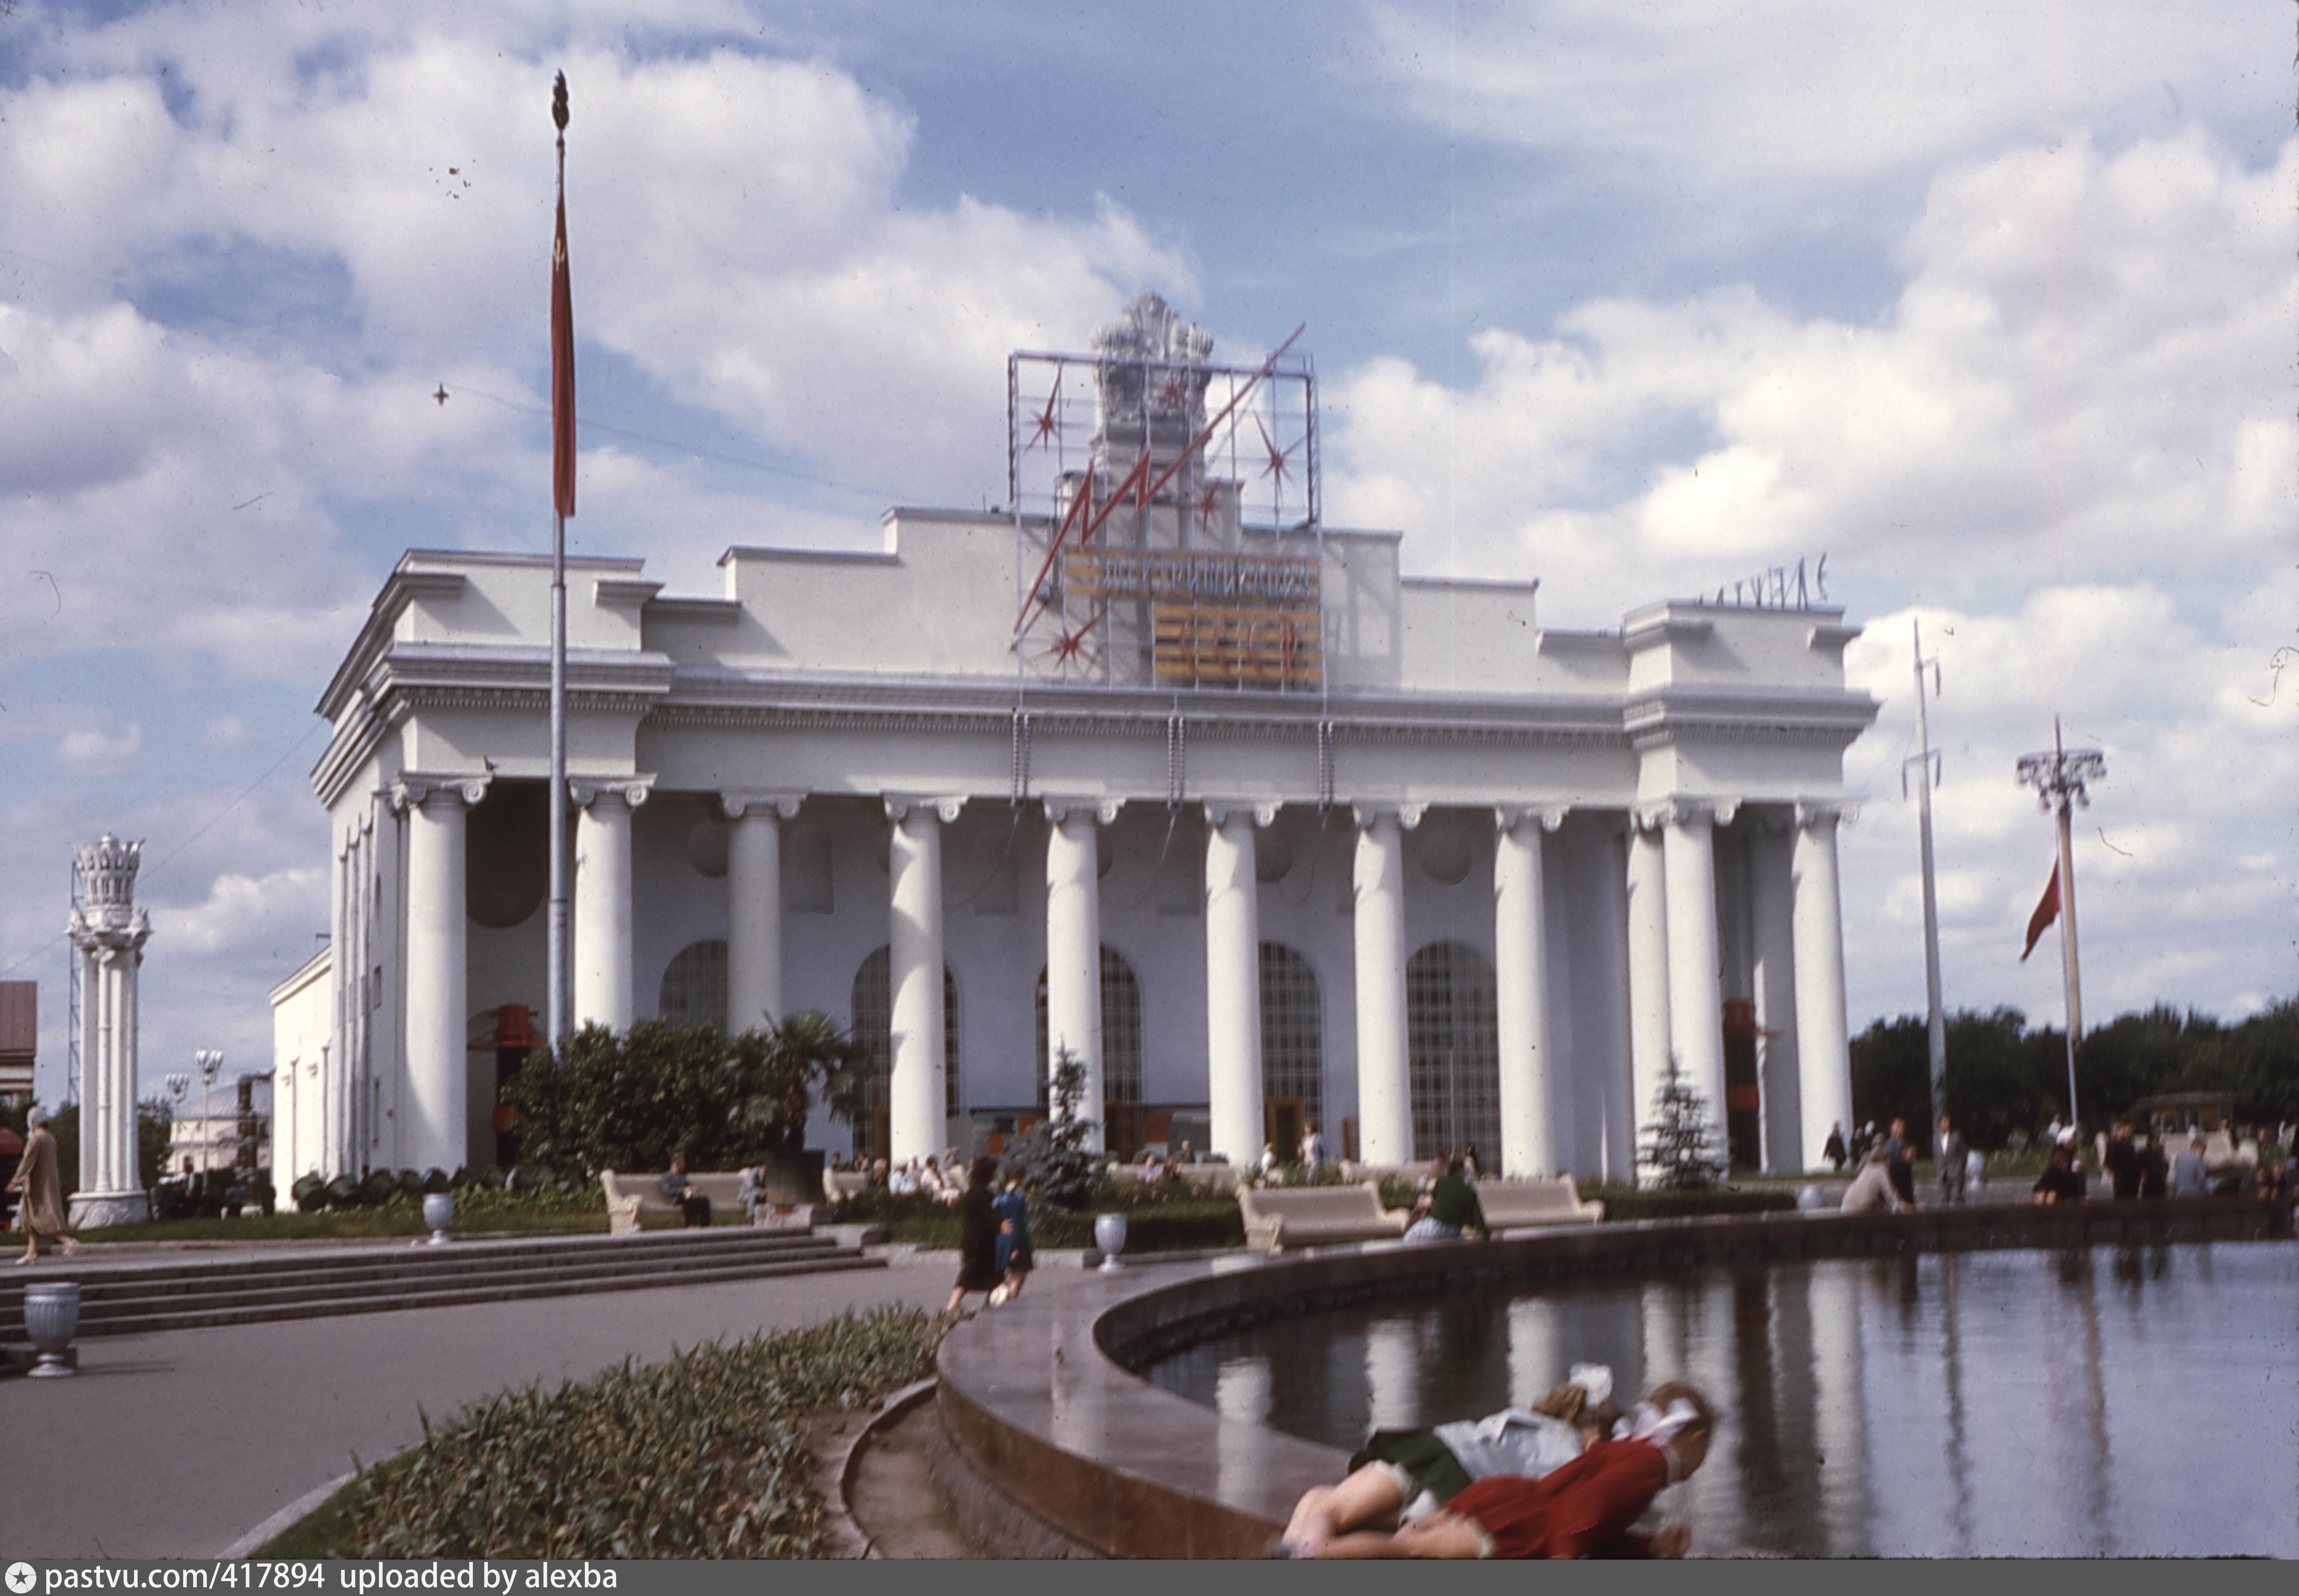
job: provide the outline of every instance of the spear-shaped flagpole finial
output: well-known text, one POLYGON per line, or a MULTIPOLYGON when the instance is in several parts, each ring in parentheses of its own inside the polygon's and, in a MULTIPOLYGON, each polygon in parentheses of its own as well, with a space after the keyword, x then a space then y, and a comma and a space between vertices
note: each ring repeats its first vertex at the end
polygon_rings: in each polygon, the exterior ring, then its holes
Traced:
POLYGON ((552 118, 559 133, 563 137, 569 117, 568 88, 563 71, 554 76, 552 118))

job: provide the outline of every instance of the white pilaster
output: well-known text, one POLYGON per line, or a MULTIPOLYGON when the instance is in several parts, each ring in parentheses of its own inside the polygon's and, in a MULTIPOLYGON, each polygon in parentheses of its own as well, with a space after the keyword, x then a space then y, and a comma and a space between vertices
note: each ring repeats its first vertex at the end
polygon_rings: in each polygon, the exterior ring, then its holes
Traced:
POLYGON ((1805 1157, 1796 1014, 1791 840, 1777 816, 1755 829, 1750 840, 1750 885, 1755 959, 1753 985, 1758 1029, 1759 1079, 1764 1142, 1764 1167, 1784 1173, 1802 1171, 1812 1162, 1805 1157))
POLYGON ((1853 1123, 1836 829, 1843 810, 1831 804, 1798 804, 1793 849, 1793 901, 1796 1024, 1803 1135, 1794 1168, 1808 1168, 1816 1163, 1831 1123, 1853 1123))
POLYGON ((1047 801, 1046 918, 1049 1078, 1066 1051, 1083 1071, 1082 1113, 1096 1123, 1090 1143, 1097 1151, 1105 1146, 1108 1130, 1103 1050, 1099 900, 1099 826, 1116 819, 1116 805, 1050 798, 1047 801))
POLYGON ((1725 1091, 1714 839, 1714 811, 1704 803, 1679 802, 1664 831, 1671 1035, 1683 1080, 1700 1094, 1721 1154, 1725 1120, 1725 1091))
POLYGON ((1413 1156, 1406 990, 1406 947, 1402 832, 1418 823, 1423 807, 1356 805, 1354 814, 1358 829, 1353 869, 1355 956, 1361 1160, 1373 1165, 1403 1165, 1413 1156))
POLYGON ((1208 1043, 1210 1138, 1212 1148, 1241 1168, 1257 1159, 1266 1141, 1261 1052, 1257 854, 1256 828, 1275 819, 1274 803, 1208 802, 1205 861, 1208 1043))
POLYGON ((618 1033, 627 1030, 635 1017, 632 944, 633 899, 631 827, 633 812, 647 800, 653 777, 570 778, 569 795, 579 810, 575 843, 573 990, 575 1026, 596 1023, 618 1033))
POLYGON ((1502 1174, 1513 1177, 1554 1175, 1565 1169, 1565 1156, 1559 1133, 1561 1088, 1549 989, 1543 837, 1561 826, 1566 813, 1562 808, 1541 810, 1503 808, 1497 810, 1497 845, 1494 870, 1495 948, 1502 1174))
POLYGON ((956 797, 935 800, 888 796, 884 802, 891 822, 889 869, 891 894, 889 939, 891 1014, 890 1152, 894 1162, 940 1155, 946 1143, 942 826, 958 818, 964 799, 956 797))
POLYGON ((407 947, 405 990, 405 1089, 401 1100, 400 1143, 413 1168, 451 1172, 465 1164, 471 1132, 469 1124, 467 914, 466 885, 466 809, 485 796, 488 777, 429 778, 409 776, 394 786, 393 802, 407 817, 407 947))
POLYGON ((801 794, 732 792, 721 794, 722 809, 730 822, 728 843, 728 920, 727 1030, 735 1034, 779 1021, 784 1018, 780 837, 783 823, 796 817, 802 800, 801 794))
POLYGON ((1644 1137, 1642 1128, 1654 1116, 1672 1042, 1669 981, 1669 928, 1664 851, 1660 828, 1665 822, 1665 812, 1631 815, 1627 862, 1627 912, 1631 1057, 1631 1163, 1643 1181, 1653 1177, 1640 1165, 1644 1137))

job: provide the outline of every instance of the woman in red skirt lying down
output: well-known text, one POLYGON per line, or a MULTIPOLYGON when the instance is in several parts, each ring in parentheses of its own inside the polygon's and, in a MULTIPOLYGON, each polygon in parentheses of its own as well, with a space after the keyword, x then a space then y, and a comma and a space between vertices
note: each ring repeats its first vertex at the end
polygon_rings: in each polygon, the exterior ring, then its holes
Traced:
POLYGON ((1504 1475, 1475 1481, 1452 1498, 1441 1511, 1390 1532, 1367 1530, 1340 1535, 1324 1543, 1319 1554, 1330 1558, 1479 1558, 1681 1557, 1689 1546, 1689 1526, 1677 1525, 1649 1537, 1631 1528, 1663 1488, 1689 1477, 1705 1459, 1714 1426, 1714 1411, 1700 1392, 1687 1384, 1672 1383, 1656 1387, 1631 1415, 1625 1437, 1598 1442, 1574 1459, 1537 1479, 1504 1475))

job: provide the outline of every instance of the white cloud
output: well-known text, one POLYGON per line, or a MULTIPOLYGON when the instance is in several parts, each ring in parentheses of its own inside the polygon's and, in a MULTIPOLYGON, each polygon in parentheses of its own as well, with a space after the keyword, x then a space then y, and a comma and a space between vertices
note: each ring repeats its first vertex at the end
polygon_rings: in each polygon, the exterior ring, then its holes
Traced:
POLYGON ((141 727, 132 723, 112 730, 101 726, 79 727, 62 734, 56 745, 56 761, 70 774, 81 777, 107 777, 120 775, 130 769, 143 741, 141 727))
POLYGON ((1707 236, 1838 226, 1877 185, 2008 143, 2057 138, 2087 127, 2123 143, 2203 116, 2257 129, 2288 122, 2288 75, 2278 65, 2288 30, 2264 9, 2226 6, 2185 15, 2170 29, 2154 5, 1947 0, 1916 12, 1815 0, 1760 0, 1723 9, 1702 0, 1621 6, 1597 0, 1544 0, 1500 7, 1434 8, 1384 2, 1367 6, 1372 35, 1347 56, 1421 120, 1450 137, 1567 157, 1673 209, 1688 227, 1707 236))

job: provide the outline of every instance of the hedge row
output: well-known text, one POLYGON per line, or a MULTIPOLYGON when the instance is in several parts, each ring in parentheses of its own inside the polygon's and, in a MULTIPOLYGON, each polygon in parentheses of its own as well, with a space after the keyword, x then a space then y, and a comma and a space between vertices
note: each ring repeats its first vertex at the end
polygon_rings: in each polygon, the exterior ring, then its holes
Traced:
POLYGON ((805 1558, 826 1555, 826 1518, 803 1421, 821 1409, 864 1405, 929 1374, 944 1321, 918 1309, 884 1309, 728 1344, 710 1343, 648 1367, 623 1367, 546 1393, 539 1384, 469 1408, 410 1453, 360 1475, 332 1509, 339 1529, 297 1543, 299 1555, 381 1558, 684 1559, 805 1558))
MULTIPOLYGON (((1126 1253, 1201 1251, 1243 1245, 1244 1236, 1240 1209, 1234 1198, 1174 1200, 1121 1209, 1127 1219, 1126 1253)), ((884 1225, 890 1240, 931 1247, 957 1248, 961 1224, 956 1208, 927 1197, 873 1193, 842 1201, 835 1209, 838 1222, 884 1225)), ((1038 1248, 1083 1248, 1094 1245, 1093 1223, 1098 1210, 1072 1211, 1038 1204, 1031 1209, 1029 1226, 1033 1245, 1038 1248)))

